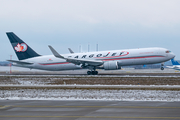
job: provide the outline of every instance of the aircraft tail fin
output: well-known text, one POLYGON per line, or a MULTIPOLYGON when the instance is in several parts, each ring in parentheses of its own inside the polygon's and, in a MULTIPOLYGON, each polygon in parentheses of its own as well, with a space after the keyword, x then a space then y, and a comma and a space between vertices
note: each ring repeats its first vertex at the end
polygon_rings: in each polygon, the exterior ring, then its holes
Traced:
POLYGON ((171 59, 172 64, 175 65, 180 65, 180 63, 179 62, 174 60, 174 59, 175 58, 171 59))
POLYGON ((15 52, 19 60, 22 60, 35 57, 40 56, 39 54, 38 54, 31 48, 22 40, 12 32, 8 32, 6 33, 8 37, 15 52))

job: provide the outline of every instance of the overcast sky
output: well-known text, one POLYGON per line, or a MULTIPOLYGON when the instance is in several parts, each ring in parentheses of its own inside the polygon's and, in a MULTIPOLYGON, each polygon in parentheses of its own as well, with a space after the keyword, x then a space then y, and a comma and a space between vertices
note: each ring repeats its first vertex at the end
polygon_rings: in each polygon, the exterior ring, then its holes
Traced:
POLYGON ((75 52, 79 52, 79 46, 82 45, 82 52, 88 52, 88 42, 90 45, 90 51, 95 51, 97 42, 99 45, 99 50, 105 50, 128 49, 133 48, 156 47, 168 48, 176 54, 176 59, 180 59, 180 0, 0 0, 0 39, 1 43, 0 52, 0 61, 4 61, 10 58, 10 55, 13 55, 13 59, 18 60, 11 45, 5 33, 6 32, 13 32, 17 35, 36 51, 38 53, 42 55, 47 55, 52 54, 47 45, 52 45, 60 54, 69 53, 68 49, 69 47, 75 52))

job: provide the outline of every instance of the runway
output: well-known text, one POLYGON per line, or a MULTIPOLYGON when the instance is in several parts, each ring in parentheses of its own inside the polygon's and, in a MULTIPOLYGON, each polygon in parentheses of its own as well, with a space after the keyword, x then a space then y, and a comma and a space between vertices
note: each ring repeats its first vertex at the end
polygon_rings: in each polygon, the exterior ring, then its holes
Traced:
MULTIPOLYGON (((97 75, 100 76, 104 76, 102 77, 109 76, 117 77, 120 76, 154 76, 180 76, 180 72, 176 70, 172 69, 167 69, 169 68, 164 69, 163 71, 159 69, 140 69, 124 68, 121 70, 104 70, 98 69, 99 74, 97 75)), ((0 75, 50 75, 55 76, 53 75, 64 76, 87 76, 87 70, 85 69, 80 70, 76 70, 58 71, 48 71, 32 69, 24 68, 13 66, 11 68, 11 74, 10 71, 10 67, 8 66, 0 66, 0 75)))
POLYGON ((18 100, 17 101, 11 100, 1 100, 0 103, 0 120, 32 120, 30 119, 37 120, 47 120, 51 119, 56 120, 90 120, 95 119, 99 120, 110 119, 130 119, 137 120, 141 119, 156 120, 164 119, 168 120, 175 119, 180 119, 180 102, 152 102, 140 101, 136 102, 132 101, 81 101, 42 101, 36 100, 38 101, 18 100))

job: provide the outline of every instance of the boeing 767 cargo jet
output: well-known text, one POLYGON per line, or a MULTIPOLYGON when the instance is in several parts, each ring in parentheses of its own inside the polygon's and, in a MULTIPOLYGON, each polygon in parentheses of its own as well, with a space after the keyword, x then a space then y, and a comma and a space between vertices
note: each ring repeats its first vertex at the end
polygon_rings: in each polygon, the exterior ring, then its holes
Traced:
MULTIPOLYGON (((171 59, 175 57, 175 56, 170 50, 163 48, 158 47, 146 48, 131 49, 117 50, 100 51, 96 52, 78 53, 64 54, 60 54, 51 46, 49 46, 50 49, 53 54, 54 55, 41 55, 37 53, 22 40, 18 37, 12 32, 6 32, 7 35, 18 58, 20 60, 7 60, 14 63, 12 64, 19 67, 23 67, 33 69, 37 69, 53 71, 71 70, 82 69, 90 69, 87 72, 88 75, 92 74, 93 75, 97 75, 98 73, 97 69, 112 70, 116 70, 121 69, 122 66, 139 65, 149 64, 162 63, 171 59)), ((163 66, 161 68, 163 71, 163 66)))

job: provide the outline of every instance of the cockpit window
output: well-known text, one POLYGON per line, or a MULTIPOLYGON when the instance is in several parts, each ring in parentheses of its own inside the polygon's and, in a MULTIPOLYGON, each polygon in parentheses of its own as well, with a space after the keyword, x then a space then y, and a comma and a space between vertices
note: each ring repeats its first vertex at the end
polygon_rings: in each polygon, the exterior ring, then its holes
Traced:
POLYGON ((166 53, 170 53, 172 51, 167 50, 166 53))

